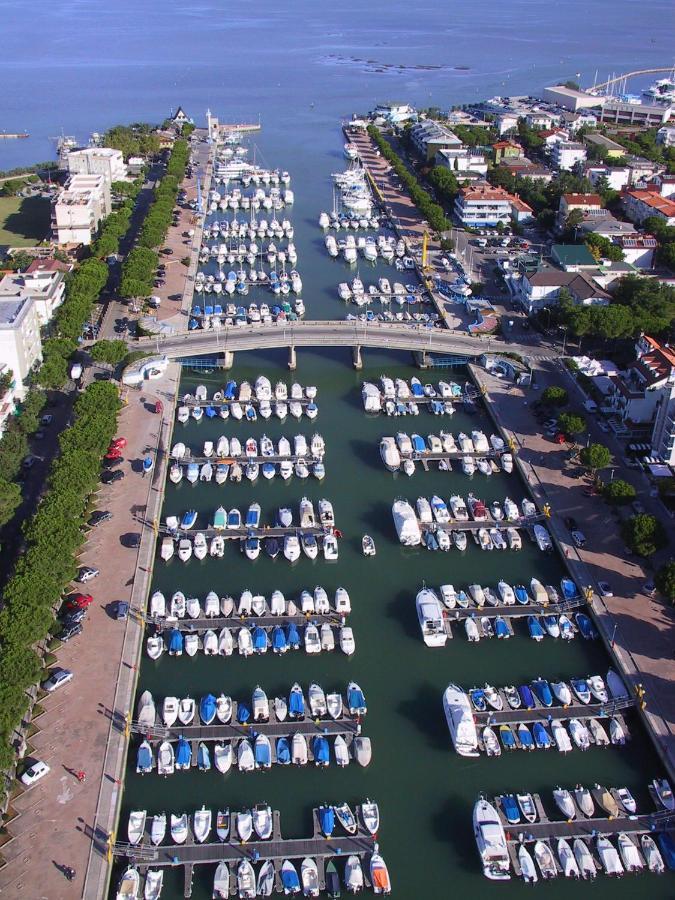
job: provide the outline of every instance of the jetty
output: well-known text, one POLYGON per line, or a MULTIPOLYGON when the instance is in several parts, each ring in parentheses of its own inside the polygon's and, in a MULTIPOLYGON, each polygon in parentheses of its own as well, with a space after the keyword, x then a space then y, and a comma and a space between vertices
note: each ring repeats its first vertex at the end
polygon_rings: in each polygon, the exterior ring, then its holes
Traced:
MULTIPOLYGON (((319 871, 320 890, 325 890, 325 862, 331 858, 355 855, 361 858, 365 884, 370 888, 369 867, 363 863, 376 849, 376 838, 359 825, 356 834, 325 837, 320 828, 318 808, 312 811, 313 829, 311 837, 303 839, 283 839, 279 811, 273 811, 273 829, 271 839, 266 841, 254 840, 243 843, 233 839, 223 842, 196 843, 191 827, 186 844, 153 846, 146 834, 138 845, 119 842, 112 845, 113 856, 124 858, 137 865, 140 871, 159 866, 184 866, 184 897, 191 897, 194 866, 208 864, 215 865, 224 860, 230 865, 230 896, 237 896, 236 866, 243 859, 259 864, 272 859, 276 873, 275 886, 277 892, 282 893, 281 868, 284 859, 299 860, 310 857, 316 860, 319 871)), ((236 835, 236 813, 231 813, 229 835, 236 835)))
POLYGON ((473 716, 477 725, 482 727, 487 725, 498 726, 502 724, 516 725, 520 723, 531 724, 538 722, 544 724, 556 720, 603 718, 615 717, 620 710, 635 707, 636 700, 627 697, 609 701, 605 704, 595 703, 584 704, 580 702, 575 702, 568 706, 556 706, 546 707, 539 703, 534 708, 528 709, 523 708, 513 709, 507 705, 504 698, 505 708, 499 711, 493 709, 489 709, 483 712, 474 711, 473 716))
POLYGON ((310 526, 306 527, 298 526, 270 526, 252 527, 242 526, 238 528, 229 527, 224 529, 217 529, 211 526, 204 528, 196 527, 192 530, 172 530, 164 526, 159 526, 159 532, 178 540, 185 538, 193 538, 198 534, 203 534, 207 540, 220 535, 226 540, 244 540, 248 538, 283 538, 289 535, 296 535, 300 537, 304 535, 312 535, 316 537, 321 537, 335 532, 333 526, 310 526))
POLYGON ((277 616, 266 613, 260 616, 252 614, 240 614, 234 613, 230 616, 206 617, 179 619, 168 617, 147 616, 146 622, 160 631, 165 627, 178 630, 182 632, 200 632, 208 630, 218 630, 228 627, 234 632, 239 627, 261 627, 266 630, 291 624, 300 625, 312 624, 319 625, 323 624, 340 625, 345 624, 346 616, 332 609, 328 614, 306 613, 299 612, 295 615, 281 615, 277 616))
POLYGON ((209 406, 215 409, 229 408, 234 404, 238 404, 241 406, 250 406, 254 408, 259 408, 261 402, 266 402, 271 405, 279 403, 284 403, 289 406, 292 403, 297 403, 302 406, 306 406, 315 401, 306 397, 300 398, 289 398, 282 400, 277 400, 274 396, 267 401, 261 401, 255 398, 247 400, 229 399, 222 398, 218 399, 209 399, 199 400, 192 396, 188 397, 187 396, 176 400, 177 406, 184 406, 190 409, 199 407, 205 409, 209 406))
POLYGON ((283 462, 290 462, 294 464, 301 462, 318 462, 323 461, 323 455, 314 455, 309 452, 305 455, 292 454, 286 455, 272 455, 268 456, 239 454, 234 456, 220 457, 213 455, 209 457, 196 455, 186 455, 179 458, 171 457, 171 464, 186 466, 192 463, 196 463, 200 465, 208 463, 215 465, 221 464, 230 465, 237 463, 243 466, 254 463, 263 464, 268 463, 277 465, 283 462))

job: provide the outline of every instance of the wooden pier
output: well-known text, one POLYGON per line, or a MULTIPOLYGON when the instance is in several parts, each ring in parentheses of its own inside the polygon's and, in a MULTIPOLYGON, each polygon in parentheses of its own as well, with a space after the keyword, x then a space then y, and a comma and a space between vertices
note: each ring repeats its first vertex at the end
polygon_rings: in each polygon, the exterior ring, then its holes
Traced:
POLYGON ((276 616, 266 613, 260 616, 253 614, 241 614, 234 613, 230 616, 205 617, 201 616, 195 619, 185 618, 161 617, 147 616, 146 623, 159 631, 166 629, 176 629, 184 633, 201 632, 208 630, 218 631, 224 628, 230 628, 233 632, 237 629, 243 627, 261 627, 266 630, 279 626, 283 627, 290 624, 301 625, 314 624, 319 626, 325 623, 337 626, 346 624, 346 616, 332 609, 329 613, 323 614, 299 612, 295 615, 284 615, 276 616))
POLYGON ((542 513, 527 517, 520 517, 514 520, 499 520, 489 517, 484 520, 457 520, 452 518, 446 523, 424 523, 418 520, 419 527, 424 532, 429 531, 433 532, 442 531, 456 531, 473 532, 484 528, 489 530, 494 529, 505 532, 510 528, 518 529, 523 528, 530 530, 534 524, 542 522, 546 518, 542 513))
MULTIPOLYGON (((273 396, 267 401, 261 401, 254 397, 247 400, 242 400, 234 398, 217 400, 213 399, 198 400, 193 397, 189 397, 177 398, 176 406, 184 406, 192 409, 198 407, 204 409, 209 406, 217 409, 229 407, 236 403, 242 406, 251 406, 256 409, 260 407, 260 402, 267 402, 271 405, 279 403, 284 403, 289 406, 292 403, 297 403, 304 407, 316 401, 306 397, 300 398, 291 398, 290 396, 284 400, 278 400, 273 396)), ((245 422, 245 416, 241 421, 245 422)))
POLYGON ((220 464, 230 465, 237 463, 243 467, 251 463, 257 463, 261 465, 268 463, 278 465, 284 462, 290 462, 294 464, 301 462, 310 463, 323 462, 324 455, 314 455, 310 451, 305 455, 292 454, 288 455, 248 455, 244 453, 234 456, 218 456, 214 454, 208 457, 204 456, 188 455, 178 458, 171 456, 171 465, 187 466, 193 463, 200 465, 209 463, 213 466, 220 464))
POLYGON ((230 839, 225 842, 196 843, 190 825, 187 843, 180 845, 176 844, 153 846, 146 835, 138 846, 117 841, 111 849, 114 856, 127 859, 144 873, 149 867, 184 866, 184 897, 191 897, 194 866, 207 864, 216 865, 223 860, 228 863, 230 880, 229 894, 234 897, 238 894, 236 872, 239 863, 243 858, 254 864, 272 860, 276 869, 275 890, 282 894, 281 867, 285 859, 300 861, 306 857, 315 859, 319 872, 319 885, 321 890, 325 889, 325 864, 330 858, 346 860, 348 856, 355 855, 361 858, 365 885, 370 888, 369 868, 365 861, 376 849, 376 837, 365 831, 360 823, 356 835, 347 836, 336 821, 336 829, 343 832, 326 839, 320 829, 318 810, 313 809, 313 835, 305 839, 284 839, 281 831, 279 811, 273 811, 273 829, 271 839, 266 841, 255 839, 242 843, 236 839, 236 813, 230 813, 230 839))
POLYGON ((313 526, 309 527, 293 526, 288 527, 276 526, 247 527, 216 529, 212 526, 201 528, 197 526, 189 530, 176 529, 170 530, 164 526, 160 526, 159 531, 164 535, 172 537, 176 540, 180 540, 184 538, 193 538, 198 534, 203 534, 207 540, 220 535, 226 540, 238 540, 242 541, 251 538, 263 539, 268 538, 283 538, 289 535, 295 535, 300 538, 304 535, 313 535, 318 538, 333 532, 333 526, 313 526))
POLYGON ((515 710, 509 707, 504 697, 504 709, 500 711, 489 709, 484 712, 474 711, 473 715, 476 723, 480 728, 487 725, 498 726, 502 724, 516 725, 520 723, 531 724, 538 722, 544 724, 556 720, 603 718, 616 716, 619 711, 635 706, 635 700, 627 697, 616 700, 611 700, 604 704, 594 703, 584 704, 577 701, 566 707, 558 705, 546 707, 537 701, 537 705, 531 709, 520 708, 515 710))

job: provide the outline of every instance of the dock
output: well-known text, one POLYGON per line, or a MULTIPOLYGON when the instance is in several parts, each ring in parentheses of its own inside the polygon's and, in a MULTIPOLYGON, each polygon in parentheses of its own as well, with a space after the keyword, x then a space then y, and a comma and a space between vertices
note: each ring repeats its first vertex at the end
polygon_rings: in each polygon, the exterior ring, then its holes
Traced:
POLYGON ((229 399, 210 399, 198 400, 193 397, 185 397, 177 399, 177 406, 184 406, 190 409, 200 407, 204 409, 209 406, 215 409, 226 408, 236 404, 243 406, 251 406, 254 408, 259 408, 261 402, 266 402, 270 404, 283 403, 289 405, 296 402, 302 406, 306 406, 315 401, 306 397, 300 398, 289 398, 282 400, 272 397, 267 401, 261 401, 253 397, 247 400, 240 400, 235 398, 229 399))
MULTIPOLYGON (((191 741, 217 741, 238 740, 262 734, 270 738, 287 737, 295 733, 303 733, 306 737, 321 736, 329 737, 338 735, 349 736, 358 736, 361 731, 361 724, 356 716, 344 715, 337 719, 287 719, 282 722, 275 719, 273 710, 270 710, 270 720, 265 722, 255 722, 251 720, 245 724, 235 724, 183 725, 178 721, 168 728, 159 721, 149 729, 147 725, 137 722, 132 722, 130 727, 133 732, 142 735, 151 743, 167 740, 177 740, 181 737, 191 741)), ((236 720, 236 703, 231 717, 236 720)), ((196 763, 196 754, 192 755, 196 763)), ((196 711, 195 718, 199 717, 196 711)))
POLYGON ((147 616, 146 623, 159 631, 165 628, 176 629, 182 632, 202 632, 208 630, 218 631, 225 627, 234 630, 243 627, 261 627, 266 630, 279 626, 283 627, 290 624, 301 625, 314 624, 319 626, 325 623, 338 626, 346 623, 346 616, 332 609, 329 613, 323 614, 299 612, 295 615, 282 615, 276 616, 268 613, 258 616, 250 613, 241 615, 234 613, 230 616, 188 618, 180 619, 168 617, 159 617, 147 616))
POLYGON ((195 527, 191 530, 170 530, 165 526, 159 526, 159 532, 164 535, 172 537, 177 540, 185 538, 192 538, 198 534, 203 534, 207 540, 219 535, 226 540, 245 540, 249 538, 263 539, 268 538, 283 538, 289 535, 296 535, 300 538, 304 535, 312 535, 316 537, 320 537, 333 532, 333 526, 312 526, 308 527, 294 526, 287 527, 279 526, 264 526, 255 528, 243 526, 238 528, 215 529, 211 526, 205 528, 195 527))
POLYGON ((565 707, 559 705, 546 707, 538 703, 533 709, 520 708, 515 710, 508 706, 504 700, 505 708, 500 711, 490 709, 484 712, 474 711, 473 715, 476 723, 480 728, 487 725, 498 726, 502 724, 516 725, 520 723, 531 724, 538 722, 545 724, 554 720, 566 720, 576 718, 582 720, 594 718, 606 718, 614 716, 621 710, 634 707, 636 701, 631 698, 612 700, 605 704, 593 703, 585 704, 577 702, 565 707))
POLYGON ((195 463, 199 465, 210 463, 214 466, 220 464, 230 465, 237 463, 243 466, 255 463, 262 465, 268 463, 277 465, 283 462, 290 462, 294 464, 301 462, 309 463, 322 462, 324 455, 314 455, 309 452, 305 455, 292 454, 288 455, 269 455, 271 456, 241 454, 233 456, 229 455, 221 457, 214 455, 208 457, 196 455, 186 455, 179 458, 171 457, 171 464, 185 466, 195 463))
POLYGON ((519 529, 523 528, 530 530, 534 524, 542 522, 546 517, 543 513, 527 517, 523 517, 513 520, 496 520, 491 517, 481 520, 457 520, 452 518, 446 523, 424 523, 418 520, 420 529, 424 532, 428 531, 435 532, 443 530, 447 532, 458 531, 473 532, 482 529, 496 529, 505 533, 509 528, 519 529))
MULTIPOLYGON (((327 838, 321 833, 317 808, 312 812, 313 832, 311 837, 303 839, 283 839, 279 811, 273 811, 273 829, 271 839, 266 841, 256 839, 243 843, 233 839, 223 842, 196 843, 190 826, 187 842, 181 845, 176 844, 153 846, 146 834, 138 846, 118 841, 112 848, 113 855, 136 864, 143 873, 149 866, 184 866, 184 897, 191 897, 194 866, 206 864, 216 865, 223 860, 229 864, 230 885, 229 896, 237 896, 236 867, 243 858, 254 864, 272 860, 276 870, 275 889, 282 894, 281 865, 285 859, 299 860, 310 857, 316 860, 319 871, 319 885, 321 890, 325 890, 325 862, 334 857, 345 859, 351 854, 361 858, 365 884, 370 888, 369 869, 365 859, 376 850, 376 838, 360 826, 352 837, 344 834, 327 838)), ((230 813, 230 836, 236 834, 236 813, 230 813)), ((336 829, 342 828, 337 822, 336 829)))

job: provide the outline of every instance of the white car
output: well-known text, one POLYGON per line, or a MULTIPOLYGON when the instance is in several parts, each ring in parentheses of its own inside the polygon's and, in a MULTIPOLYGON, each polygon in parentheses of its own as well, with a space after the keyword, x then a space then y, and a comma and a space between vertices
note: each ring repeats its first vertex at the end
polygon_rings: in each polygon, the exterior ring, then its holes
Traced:
POLYGON ((37 761, 27 769, 21 776, 21 782, 26 786, 31 786, 48 774, 50 771, 50 767, 45 763, 41 761, 37 761))
POLYGON ((598 588, 601 596, 609 598, 613 597, 613 592, 608 582, 602 581, 598 581, 598 588))
POLYGON ((70 671, 65 669, 61 669, 54 672, 42 685, 43 689, 48 692, 53 692, 65 684, 72 680, 74 674, 70 671))

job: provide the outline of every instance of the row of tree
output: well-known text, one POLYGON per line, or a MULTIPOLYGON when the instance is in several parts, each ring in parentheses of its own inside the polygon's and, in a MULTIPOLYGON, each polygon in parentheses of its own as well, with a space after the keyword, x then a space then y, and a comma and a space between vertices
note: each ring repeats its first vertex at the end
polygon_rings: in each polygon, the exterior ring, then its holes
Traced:
POLYGON ((124 200, 104 221, 97 239, 92 244, 90 250, 93 257, 103 259, 119 251, 120 240, 128 231, 136 200, 143 183, 143 179, 139 178, 132 182, 113 183, 112 191, 119 197, 123 196, 124 200))
POLYGON ((367 127, 369 134, 378 147, 381 153, 390 164, 420 212, 428 222, 432 230, 438 232, 447 231, 450 227, 450 223, 447 219, 442 207, 434 201, 430 194, 421 186, 418 180, 408 169, 402 160, 394 151, 389 143, 381 134, 378 129, 371 125, 367 127))
POLYGON ((179 187, 184 177, 189 155, 189 147, 187 141, 178 138, 175 142, 168 161, 165 174, 155 189, 153 202, 145 218, 139 237, 139 246, 147 248, 156 248, 163 242, 171 222, 179 187))
POLYGON ((123 153, 125 161, 132 157, 145 157, 157 154, 160 149, 160 140, 155 131, 155 127, 145 123, 137 123, 130 125, 117 125, 105 132, 103 139, 103 146, 119 150, 123 153))
MULTIPOLYGON (((17 415, 10 419, 0 440, 0 528, 11 520, 20 504, 22 498, 21 487, 18 481, 22 463, 28 453, 30 436, 39 428, 39 418, 45 403, 45 396, 43 391, 36 389, 29 391, 25 399, 20 405, 17 415)), ((7 388, 5 387, 0 396, 4 394, 7 388)))
POLYGON ((111 382, 97 382, 90 385, 75 402, 73 423, 60 437, 60 453, 53 466, 46 495, 33 518, 25 529, 26 548, 5 588, 3 606, 0 617, 0 768, 8 769, 15 759, 11 741, 12 732, 20 723, 30 704, 28 689, 42 678, 42 663, 35 649, 37 643, 46 638, 54 624, 55 611, 65 589, 76 573, 75 555, 85 540, 81 527, 86 517, 88 500, 99 480, 101 459, 115 432, 120 403, 116 387, 111 382))

